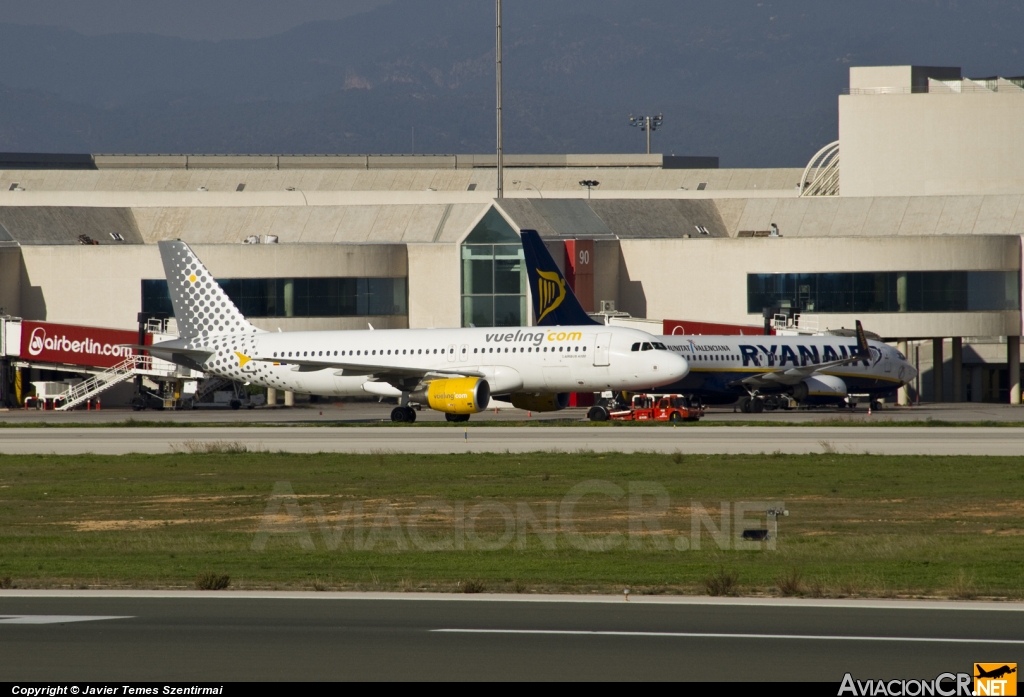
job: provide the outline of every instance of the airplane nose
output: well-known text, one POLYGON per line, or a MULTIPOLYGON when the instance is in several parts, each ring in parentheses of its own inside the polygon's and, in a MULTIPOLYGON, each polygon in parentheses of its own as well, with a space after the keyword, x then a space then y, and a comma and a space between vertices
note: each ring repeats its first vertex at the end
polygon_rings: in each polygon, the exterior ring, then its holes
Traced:
POLYGON ((685 377, 689 371, 689 364, 687 360, 681 356, 667 352, 663 360, 659 355, 659 366, 664 366, 659 368, 659 374, 663 368, 666 377, 670 377, 674 380, 679 380, 685 377))

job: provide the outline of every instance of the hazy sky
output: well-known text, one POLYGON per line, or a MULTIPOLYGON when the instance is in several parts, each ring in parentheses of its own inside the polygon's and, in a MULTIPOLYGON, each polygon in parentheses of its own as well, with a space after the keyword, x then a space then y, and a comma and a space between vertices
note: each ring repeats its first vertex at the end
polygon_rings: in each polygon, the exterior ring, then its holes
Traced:
POLYGON ((386 4, 392 0, 0 0, 0 21, 8 23, 58 26, 86 34, 99 34, 129 32, 147 32, 192 39, 229 39, 252 38, 273 35, 310 21, 338 19, 386 4))

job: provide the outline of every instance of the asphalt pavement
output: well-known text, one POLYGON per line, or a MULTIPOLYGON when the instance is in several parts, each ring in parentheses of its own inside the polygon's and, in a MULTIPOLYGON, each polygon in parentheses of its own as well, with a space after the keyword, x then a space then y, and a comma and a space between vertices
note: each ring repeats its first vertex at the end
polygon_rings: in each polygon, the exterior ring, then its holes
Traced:
POLYGON ((47 592, 0 591, 0 674, 8 681, 216 681, 321 680, 576 680, 828 681, 838 684, 847 671, 857 679, 931 679, 944 672, 971 672, 973 662, 1017 662, 1024 651, 1024 604, 671 598, 599 598, 595 597, 301 593, 47 592))
POLYGON ((207 444, 240 444, 253 452, 379 452, 432 453, 565 451, 691 453, 717 454, 800 453, 840 453, 900 455, 1019 455, 1024 452, 1024 429, 1005 427, 706 427, 702 426, 606 427, 549 427, 485 426, 468 428, 456 424, 432 427, 284 427, 280 426, 163 428, 136 427, 82 428, 0 428, 0 451, 10 454, 71 454, 88 453, 105 454, 190 452, 207 444))

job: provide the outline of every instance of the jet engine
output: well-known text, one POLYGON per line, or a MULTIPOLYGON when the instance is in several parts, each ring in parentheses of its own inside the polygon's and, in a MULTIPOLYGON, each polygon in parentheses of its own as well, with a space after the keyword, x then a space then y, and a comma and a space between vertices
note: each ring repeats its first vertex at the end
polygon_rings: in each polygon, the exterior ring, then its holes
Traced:
POLYGON ((524 410, 542 412, 558 411, 564 409, 569 405, 570 393, 543 393, 517 392, 511 394, 511 402, 514 407, 524 410))
POLYGON ((829 375, 817 375, 806 379, 792 388, 792 397, 802 403, 833 403, 846 399, 848 392, 847 385, 841 378, 829 375))
POLYGON ((410 394, 411 400, 428 405, 432 409, 449 414, 467 415, 483 411, 488 406, 490 399, 490 386, 486 380, 472 377, 452 378, 432 380, 423 388, 410 394))

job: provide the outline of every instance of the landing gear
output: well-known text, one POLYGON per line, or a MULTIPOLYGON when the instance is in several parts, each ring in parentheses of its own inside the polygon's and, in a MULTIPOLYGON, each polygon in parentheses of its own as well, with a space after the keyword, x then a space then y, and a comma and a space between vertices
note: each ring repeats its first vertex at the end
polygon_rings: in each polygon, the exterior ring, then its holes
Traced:
POLYGON ((762 413, 765 408, 765 403, 763 398, 759 397, 746 397, 741 399, 740 408, 743 413, 762 413))
POLYGON ((759 397, 746 397, 741 400, 740 406, 742 413, 762 413, 765 408, 765 403, 763 398, 759 397))
POLYGON ((451 422, 458 423, 467 422, 471 419, 469 414, 454 414, 446 413, 445 415, 446 421, 451 422))
POLYGON ((411 423, 415 422, 417 416, 416 412, 413 408, 406 406, 400 406, 393 409, 391 413, 391 421, 398 423, 411 423))
POLYGON ((590 408, 588 412, 588 420, 595 422, 603 422, 609 420, 609 413, 606 407, 597 405, 590 408))
POLYGON ((233 410, 239 410, 242 405, 241 401, 237 399, 232 399, 229 404, 230 408, 233 410))

